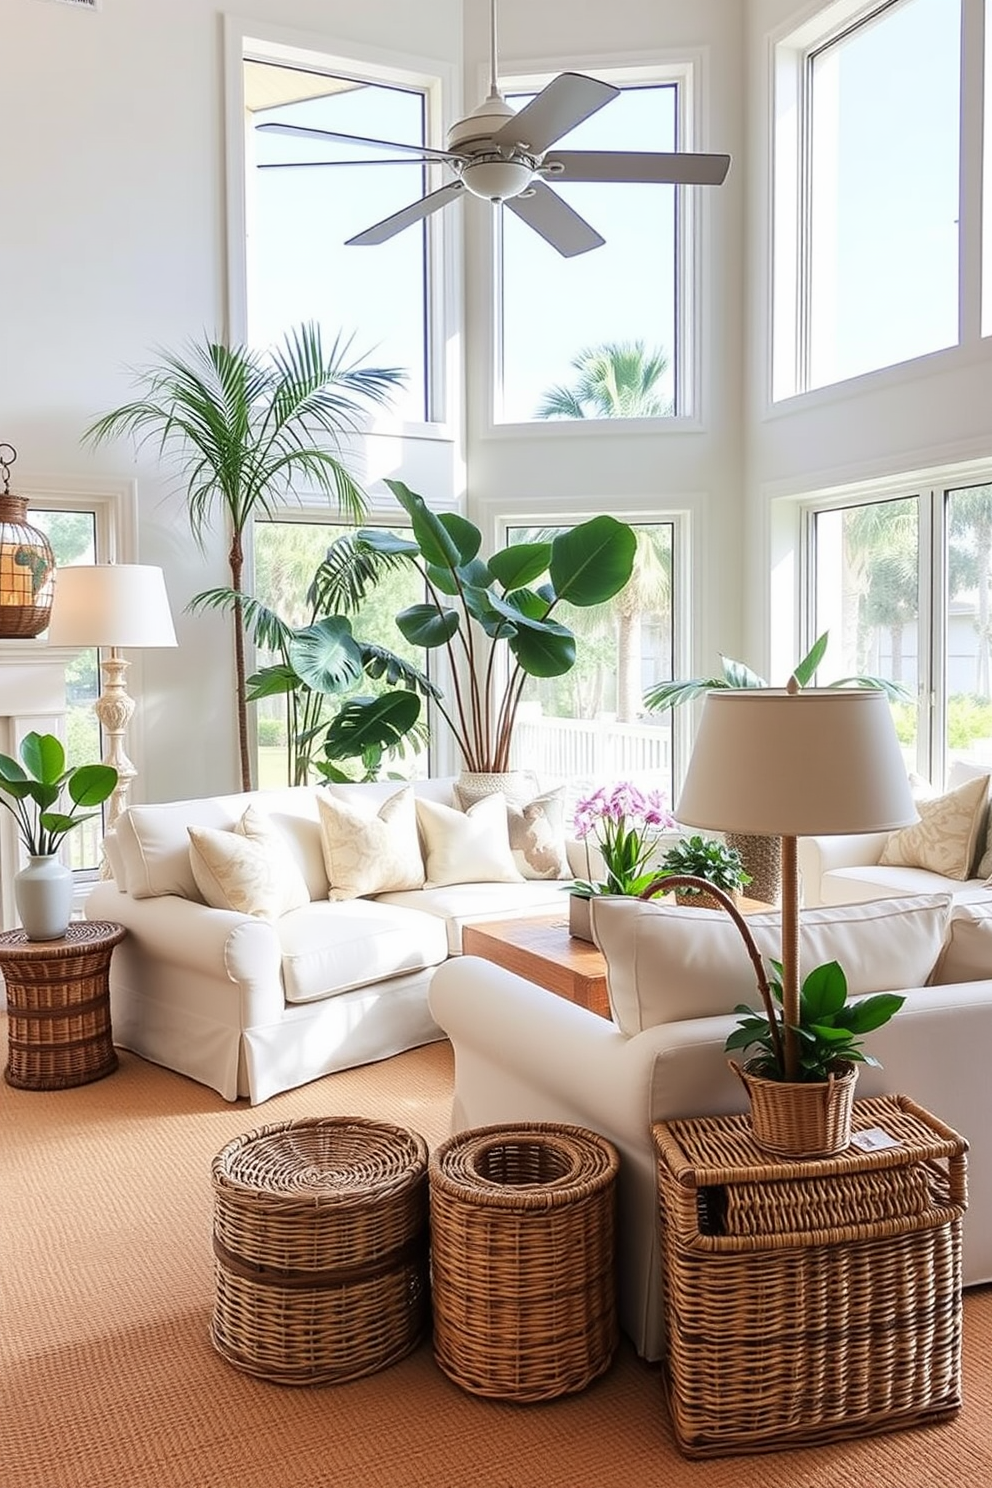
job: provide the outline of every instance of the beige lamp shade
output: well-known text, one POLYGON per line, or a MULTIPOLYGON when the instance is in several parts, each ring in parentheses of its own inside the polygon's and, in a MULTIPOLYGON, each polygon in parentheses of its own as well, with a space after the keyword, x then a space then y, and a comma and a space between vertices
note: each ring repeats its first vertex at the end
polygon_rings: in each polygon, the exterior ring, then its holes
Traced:
POLYGON ((114 565, 77 565, 57 568, 55 590, 47 640, 51 646, 109 647, 120 648, 171 647, 177 643, 162 570, 158 567, 134 564, 114 565))
POLYGON ((706 829, 744 834, 787 837, 888 831, 918 819, 886 696, 878 689, 748 689, 711 691, 706 697, 687 775, 675 813, 680 822, 706 829))

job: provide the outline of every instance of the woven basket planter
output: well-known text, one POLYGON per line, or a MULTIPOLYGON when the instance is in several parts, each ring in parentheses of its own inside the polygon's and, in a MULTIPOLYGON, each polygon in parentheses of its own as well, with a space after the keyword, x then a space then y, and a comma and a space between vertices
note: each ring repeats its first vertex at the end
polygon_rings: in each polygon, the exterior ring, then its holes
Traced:
POLYGON ((613 1146, 599 1135, 578 1127, 539 1123, 474 1129, 449 1139, 430 1159, 430 1187, 435 1356, 440 1369, 471 1394, 524 1402, 545 1400, 581 1390, 609 1367, 618 1341, 615 1268, 615 1190, 619 1159, 613 1146))
POLYGON ((858 1071, 857 1064, 845 1064, 825 1082, 786 1082, 767 1079, 731 1060, 730 1065, 745 1086, 751 1103, 751 1117, 754 1141, 764 1151, 791 1157, 814 1157, 829 1156, 843 1151, 850 1145, 854 1094, 858 1071))
POLYGON ((781 841, 779 837, 729 833, 724 833, 727 846, 737 850, 750 878, 746 891, 750 897, 776 906, 781 896, 781 841))
POLYGON ((421 1136, 402 1128, 352 1117, 288 1121, 267 1126, 231 1141, 213 1161, 215 1282, 217 1287, 210 1339, 219 1353, 233 1365, 259 1378, 283 1384, 306 1385, 352 1380, 392 1364, 410 1352, 425 1331, 429 1317, 427 1147, 421 1136))

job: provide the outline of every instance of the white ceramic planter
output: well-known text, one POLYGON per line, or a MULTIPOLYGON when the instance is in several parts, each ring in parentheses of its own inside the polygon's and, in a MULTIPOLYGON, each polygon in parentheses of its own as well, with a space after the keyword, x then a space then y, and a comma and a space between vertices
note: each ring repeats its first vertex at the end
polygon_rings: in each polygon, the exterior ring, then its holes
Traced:
POLYGON ((64 936, 71 918, 73 887, 72 872, 54 855, 35 855, 30 857, 27 865, 16 873, 14 879, 15 902, 22 927, 29 940, 40 941, 58 939, 64 936))

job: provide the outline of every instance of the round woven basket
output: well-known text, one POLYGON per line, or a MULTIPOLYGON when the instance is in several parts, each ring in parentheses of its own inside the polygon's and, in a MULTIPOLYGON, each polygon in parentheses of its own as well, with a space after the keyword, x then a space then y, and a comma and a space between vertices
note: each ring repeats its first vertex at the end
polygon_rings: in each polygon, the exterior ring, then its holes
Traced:
POLYGON ((737 850, 751 880, 746 889, 748 896, 771 905, 778 905, 781 894, 781 841, 780 837, 742 834, 727 832, 725 836, 727 846, 737 850))
POLYGON ((238 1368, 265 1380, 294 1385, 340 1382, 369 1374, 406 1356, 422 1336, 428 1321, 427 1146, 419 1135, 399 1127, 355 1117, 292 1120, 263 1127, 231 1141, 212 1161, 216 1294, 210 1338, 219 1353, 238 1368))
POLYGON ((857 1064, 845 1063, 824 1082, 783 1082, 765 1078, 732 1060, 730 1065, 745 1086, 750 1099, 753 1136, 757 1145, 764 1150, 779 1155, 797 1157, 825 1157, 844 1151, 850 1145, 854 1095, 858 1071, 857 1064))
POLYGON ((438 1365, 453 1381, 474 1394, 523 1402, 545 1400, 582 1389, 608 1367, 618 1342, 615 1271, 616 1149, 602 1137, 581 1127, 537 1123, 472 1129, 450 1139, 433 1154, 429 1167, 435 1355, 438 1365))

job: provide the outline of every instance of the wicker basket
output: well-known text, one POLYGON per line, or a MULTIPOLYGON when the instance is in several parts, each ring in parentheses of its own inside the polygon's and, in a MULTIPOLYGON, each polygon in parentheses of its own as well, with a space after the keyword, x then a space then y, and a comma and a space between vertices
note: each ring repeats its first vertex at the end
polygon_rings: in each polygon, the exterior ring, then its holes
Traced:
POLYGON ((478 1128, 451 1138, 433 1154, 430 1165, 435 1357, 442 1371, 473 1394, 522 1402, 546 1400, 582 1389, 609 1367, 618 1341, 615 1268, 615 1194, 618 1155, 603 1137, 579 1127, 539 1123, 478 1128))
POLYGON ((741 1066, 732 1059, 729 1064, 744 1084, 749 1096, 754 1140, 764 1151, 792 1157, 814 1157, 829 1156, 845 1150, 850 1144, 855 1085, 858 1073, 857 1064, 846 1063, 825 1082, 785 1082, 762 1078, 747 1065, 741 1066))
POLYGON ((212 1161, 216 1294, 210 1339, 221 1356, 249 1374, 282 1384, 309 1385, 354 1379, 392 1364, 410 1352, 425 1331, 428 1322, 427 1147, 421 1136, 398 1127, 354 1117, 293 1120, 263 1127, 231 1141, 212 1161))
POLYGON ((8 1008, 8 1061, 4 1080, 16 1088, 31 1090, 62 1090, 90 1083, 111 1074, 118 1066, 118 1057, 113 1044, 109 990, 109 968, 113 950, 127 931, 112 922, 74 921, 60 940, 31 942, 20 929, 0 934, 0 965, 5 979, 8 1008))
POLYGON ((756 1148, 746 1116, 663 1122, 653 1127, 658 1164, 666 1338, 665 1380, 672 1423, 679 1447, 690 1458, 777 1450, 949 1419, 960 1408, 961 1292, 961 1231, 966 1202, 965 1141, 902 1095, 859 1102, 855 1108, 855 1129, 881 1128, 895 1140, 890 1147, 809 1162, 768 1159, 756 1148))

